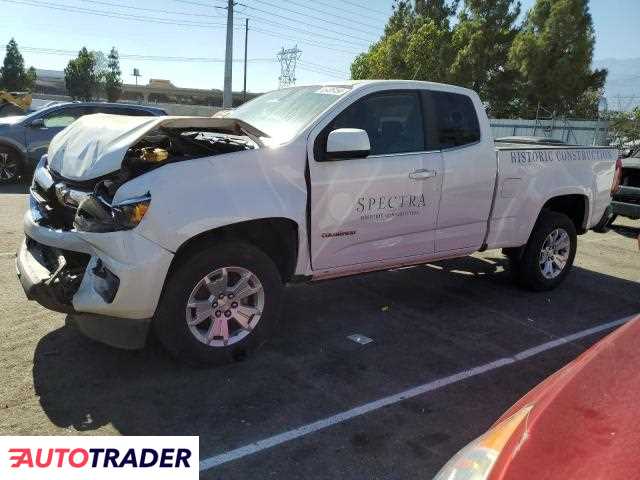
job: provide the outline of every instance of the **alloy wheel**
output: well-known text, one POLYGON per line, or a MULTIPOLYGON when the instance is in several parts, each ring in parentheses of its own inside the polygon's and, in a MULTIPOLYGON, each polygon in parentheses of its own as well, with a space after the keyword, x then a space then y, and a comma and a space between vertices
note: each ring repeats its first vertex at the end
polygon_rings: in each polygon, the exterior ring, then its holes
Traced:
POLYGON ((265 297, 264 289, 258 277, 248 269, 236 266, 229 266, 214 270, 201 279, 193 289, 188 299, 185 312, 186 322, 190 331, 198 341, 212 347, 224 347, 238 342, 250 334, 259 322, 264 309, 265 297))
POLYGON ((8 153, 4 152, 0 152, 0 180, 8 181, 13 179, 17 176, 18 168, 18 164, 16 160, 11 157, 8 153))
POLYGON ((552 231, 546 238, 543 244, 538 258, 540 270, 544 278, 551 280, 557 278, 563 271, 569 259, 571 248, 571 243, 569 235, 564 229, 559 228, 552 231))

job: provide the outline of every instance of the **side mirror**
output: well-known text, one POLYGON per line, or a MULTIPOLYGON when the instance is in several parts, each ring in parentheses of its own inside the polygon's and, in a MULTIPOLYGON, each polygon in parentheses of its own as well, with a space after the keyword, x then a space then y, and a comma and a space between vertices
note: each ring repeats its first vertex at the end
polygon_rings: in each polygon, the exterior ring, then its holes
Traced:
POLYGON ((30 124, 30 127, 33 128, 46 128, 45 123, 43 118, 36 118, 38 119, 34 119, 30 124))
POLYGON ((327 139, 326 156, 327 160, 363 158, 369 155, 371 147, 368 135, 365 130, 352 128, 341 128, 330 132, 327 139))

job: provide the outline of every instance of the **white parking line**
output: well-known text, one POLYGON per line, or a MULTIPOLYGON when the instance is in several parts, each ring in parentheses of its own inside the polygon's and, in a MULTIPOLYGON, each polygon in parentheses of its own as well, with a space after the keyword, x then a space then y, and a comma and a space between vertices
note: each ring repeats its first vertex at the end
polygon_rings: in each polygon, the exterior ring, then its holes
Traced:
POLYGON ((427 383, 404 391, 351 409, 300 427, 284 432, 200 461, 200 471, 205 471, 221 465, 321 430, 404 400, 418 396, 508 365, 514 364, 554 348, 594 334, 622 325, 636 316, 631 316, 596 326, 537 346, 520 352, 510 357, 504 358, 427 383))

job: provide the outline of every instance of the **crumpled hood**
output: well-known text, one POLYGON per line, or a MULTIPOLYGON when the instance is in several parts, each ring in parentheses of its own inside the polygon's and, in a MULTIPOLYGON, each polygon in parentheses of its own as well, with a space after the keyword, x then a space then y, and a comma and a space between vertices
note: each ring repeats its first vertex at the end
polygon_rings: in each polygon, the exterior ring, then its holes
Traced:
POLYGON ((50 168, 67 179, 81 181, 94 179, 118 170, 128 149, 150 131, 160 127, 215 130, 224 133, 239 135, 248 134, 258 138, 268 136, 241 120, 229 118, 189 117, 166 116, 156 117, 140 117, 103 114, 94 114, 81 117, 53 138, 49 146, 48 157, 50 168))

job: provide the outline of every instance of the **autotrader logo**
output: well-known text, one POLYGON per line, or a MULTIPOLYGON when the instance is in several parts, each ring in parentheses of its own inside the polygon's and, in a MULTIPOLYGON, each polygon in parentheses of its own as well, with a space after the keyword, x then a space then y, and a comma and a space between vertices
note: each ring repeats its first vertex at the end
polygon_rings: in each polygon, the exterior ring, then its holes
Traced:
POLYGON ((0 460, 0 478, 5 479, 34 480, 60 480, 88 479, 97 480, 111 478, 168 480, 197 479, 199 467, 199 437, 193 437, 65 437, 0 437, 2 456, 0 460))

